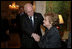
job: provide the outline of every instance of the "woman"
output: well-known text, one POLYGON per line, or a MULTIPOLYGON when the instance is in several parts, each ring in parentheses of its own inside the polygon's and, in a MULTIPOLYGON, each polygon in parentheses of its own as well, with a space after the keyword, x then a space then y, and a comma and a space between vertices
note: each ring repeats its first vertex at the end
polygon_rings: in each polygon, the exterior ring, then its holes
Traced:
POLYGON ((54 20, 56 20, 54 18, 54 14, 52 13, 47 13, 49 14, 45 14, 44 21, 43 20, 44 24, 43 25, 45 26, 46 30, 45 31, 45 35, 41 37, 37 34, 33 35, 35 36, 35 41, 37 41, 41 49, 42 48, 60 48, 61 47, 61 43, 60 40, 61 42, 60 35, 58 30, 54 25, 56 24, 54 20))

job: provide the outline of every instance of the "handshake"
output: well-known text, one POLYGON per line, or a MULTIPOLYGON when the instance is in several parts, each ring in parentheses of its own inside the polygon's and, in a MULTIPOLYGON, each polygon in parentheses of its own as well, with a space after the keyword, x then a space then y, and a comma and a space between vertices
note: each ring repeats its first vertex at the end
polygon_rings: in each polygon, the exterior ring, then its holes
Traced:
POLYGON ((36 42, 39 42, 40 40, 40 36, 38 34, 34 33, 32 33, 32 36, 36 42))

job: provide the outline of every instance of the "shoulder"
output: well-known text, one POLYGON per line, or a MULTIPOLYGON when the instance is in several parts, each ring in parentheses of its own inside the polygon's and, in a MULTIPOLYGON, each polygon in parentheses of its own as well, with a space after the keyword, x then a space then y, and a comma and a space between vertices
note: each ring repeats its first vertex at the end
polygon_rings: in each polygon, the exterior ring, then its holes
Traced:
POLYGON ((34 15, 41 16, 43 15, 40 13, 34 12, 34 15))
POLYGON ((58 35, 59 33, 59 32, 57 28, 53 26, 49 31, 49 34, 54 35, 58 35))
POLYGON ((19 20, 20 18, 20 22, 22 22, 22 23, 27 20, 27 18, 26 14, 22 14, 24 15, 20 16, 19 20))
POLYGON ((25 13, 20 17, 23 19, 28 17, 29 16, 25 13))
POLYGON ((34 12, 34 14, 38 14, 41 15, 41 13, 34 12))
POLYGON ((58 32, 58 28, 57 30, 56 26, 54 26, 50 29, 53 31, 54 31, 58 32))
POLYGON ((43 17, 41 13, 38 13, 34 12, 34 16, 40 18, 38 19, 43 19, 43 17))

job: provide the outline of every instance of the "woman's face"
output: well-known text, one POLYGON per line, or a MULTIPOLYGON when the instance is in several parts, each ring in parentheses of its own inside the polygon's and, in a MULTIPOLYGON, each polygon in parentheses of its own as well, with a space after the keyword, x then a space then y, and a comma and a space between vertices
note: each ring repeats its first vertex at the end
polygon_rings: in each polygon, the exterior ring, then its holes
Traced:
POLYGON ((42 24, 46 27, 50 26, 49 17, 47 16, 45 17, 44 18, 43 23, 45 24, 42 24))

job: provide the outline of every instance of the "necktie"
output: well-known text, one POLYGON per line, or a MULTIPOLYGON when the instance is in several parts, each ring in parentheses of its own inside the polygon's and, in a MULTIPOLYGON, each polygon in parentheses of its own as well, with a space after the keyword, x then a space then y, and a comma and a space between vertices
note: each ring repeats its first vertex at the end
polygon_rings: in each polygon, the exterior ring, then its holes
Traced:
POLYGON ((30 17, 30 22, 31 20, 32 27, 34 27, 34 23, 32 19, 32 17, 30 17))

